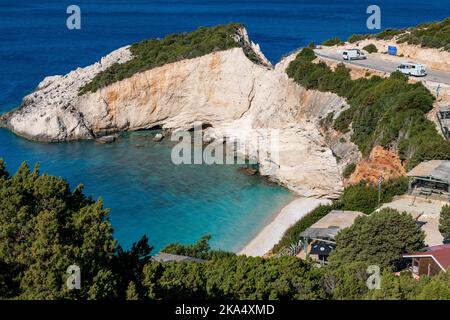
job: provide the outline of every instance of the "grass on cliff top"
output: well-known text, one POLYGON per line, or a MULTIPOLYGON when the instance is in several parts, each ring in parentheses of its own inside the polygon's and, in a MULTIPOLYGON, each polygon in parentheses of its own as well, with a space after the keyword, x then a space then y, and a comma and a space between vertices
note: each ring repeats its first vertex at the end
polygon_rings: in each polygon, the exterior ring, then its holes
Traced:
POLYGON ((233 23, 225 25, 220 25, 213 27, 202 27, 190 33, 171 34, 159 40, 156 39, 146 40, 133 44, 130 49, 133 56, 131 60, 125 63, 121 64, 116 63, 104 71, 96 75, 92 81, 80 89, 80 95, 90 92, 94 92, 101 88, 130 77, 134 74, 166 64, 182 60, 196 58, 217 51, 221 51, 242 46, 247 57, 252 61, 256 63, 260 63, 259 58, 247 44, 235 39, 238 29, 243 27, 243 24, 233 23))
POLYGON ((443 49, 450 52, 450 17, 443 20, 438 22, 421 24, 417 26, 406 29, 388 29, 378 34, 354 35, 347 39, 351 43, 366 39, 390 40, 396 36, 397 36, 397 43, 406 43, 420 46, 426 48, 434 48, 443 49))
POLYGON ((376 76, 351 80, 350 71, 342 63, 333 71, 323 62, 313 64, 314 52, 306 47, 287 68, 287 75, 297 83, 308 89, 315 89, 326 92, 332 92, 347 99, 350 108, 342 112, 334 121, 333 127, 342 132, 353 130, 351 139, 359 148, 364 155, 368 155, 374 146, 379 145, 396 151, 409 169, 423 161, 435 159, 450 160, 450 141, 445 140, 437 131, 433 122, 427 119, 426 115, 433 107, 434 97, 421 82, 410 84, 406 76, 398 72, 392 73, 389 78, 383 78, 376 76))

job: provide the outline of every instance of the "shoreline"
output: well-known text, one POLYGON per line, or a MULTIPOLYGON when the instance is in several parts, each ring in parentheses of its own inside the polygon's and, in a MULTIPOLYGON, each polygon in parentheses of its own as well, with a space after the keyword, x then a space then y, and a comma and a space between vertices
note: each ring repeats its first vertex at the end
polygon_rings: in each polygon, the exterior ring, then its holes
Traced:
POLYGON ((298 197, 282 208, 280 212, 249 242, 236 254, 240 255, 253 256, 255 257, 264 255, 272 249, 274 245, 278 243, 284 234, 286 230, 318 206, 322 204, 330 204, 332 200, 298 197))

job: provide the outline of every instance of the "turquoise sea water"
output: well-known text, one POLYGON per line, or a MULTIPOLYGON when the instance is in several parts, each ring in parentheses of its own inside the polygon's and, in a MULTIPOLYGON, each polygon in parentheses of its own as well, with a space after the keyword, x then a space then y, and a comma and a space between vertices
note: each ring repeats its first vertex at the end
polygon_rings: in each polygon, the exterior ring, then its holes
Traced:
POLYGON ((0 140, 5 143, 0 144, 0 153, 5 159, 10 169, 15 170, 24 158, 30 163, 40 162, 42 171, 67 178, 73 187, 79 183, 85 184, 85 193, 103 197, 106 207, 111 208, 111 221, 115 230, 115 235, 123 246, 127 247, 140 238, 143 234, 147 234, 156 249, 175 241, 186 243, 194 242, 204 235, 210 233, 213 237, 211 243, 213 247, 228 250, 238 250, 254 236, 271 219, 272 215, 293 198, 292 194, 282 188, 267 183, 263 178, 255 176, 247 176, 238 170, 236 165, 174 165, 171 161, 171 148, 175 142, 165 140, 161 143, 152 142, 153 132, 143 131, 126 134, 113 144, 102 144, 86 141, 54 144, 30 142, 16 137, 6 130, 0 130, 0 140))
MULTIPOLYGON (((22 97, 29 93, 45 76, 66 73, 77 67, 90 64, 118 47, 147 38, 161 37, 168 33, 192 30, 202 25, 212 25, 234 21, 246 24, 251 38, 260 44, 263 51, 272 62, 278 61, 281 56, 311 41, 319 42, 334 36, 345 38, 354 33, 366 33, 366 9, 373 1, 359 0, 336 1, 322 0, 313 1, 295 0, 152 0, 79 0, 75 1, 29 0, 0 0, 0 114, 19 105, 22 97), (82 11, 82 30, 70 31, 66 27, 66 8, 73 3, 79 5, 82 11)), ((237 250, 255 235, 276 212, 294 197, 282 188, 267 184, 262 178, 245 176, 232 166, 173 166, 170 161, 170 142, 153 143, 146 132, 128 134, 114 144, 102 145, 91 142, 78 142, 51 144, 31 142, 17 137, 4 129, 0 129, 0 156, 6 160, 10 171, 15 171, 24 159, 32 165, 40 161, 42 170, 68 179, 72 186, 83 182, 87 194, 103 197, 106 207, 111 208, 111 219, 117 239, 126 247, 146 233, 157 250, 169 242, 192 243, 208 232, 213 235, 212 246, 226 250, 237 250)), ((436 1, 395 1, 381 0, 376 2, 382 9, 382 27, 405 27, 425 21, 438 20, 450 15, 450 0, 436 1)))

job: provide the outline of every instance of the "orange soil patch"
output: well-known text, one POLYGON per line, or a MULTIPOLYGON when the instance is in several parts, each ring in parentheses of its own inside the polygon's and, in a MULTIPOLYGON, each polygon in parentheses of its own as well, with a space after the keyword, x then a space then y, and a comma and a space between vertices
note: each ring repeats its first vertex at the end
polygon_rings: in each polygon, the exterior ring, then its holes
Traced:
POLYGON ((375 146, 372 150, 369 158, 361 161, 357 166, 354 172, 350 177, 348 183, 354 184, 364 180, 371 182, 376 183, 380 175, 385 180, 400 177, 406 175, 406 171, 402 164, 400 159, 394 151, 387 150, 380 146, 375 146))

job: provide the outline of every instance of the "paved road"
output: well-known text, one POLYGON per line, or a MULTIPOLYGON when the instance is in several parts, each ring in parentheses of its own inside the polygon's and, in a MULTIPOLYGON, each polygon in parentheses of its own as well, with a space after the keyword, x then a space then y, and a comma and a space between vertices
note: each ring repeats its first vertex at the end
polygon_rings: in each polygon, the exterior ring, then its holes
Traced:
MULTIPOLYGON (((316 55, 333 60, 343 62, 352 65, 361 67, 374 69, 382 72, 386 72, 390 73, 396 70, 400 63, 398 62, 386 61, 379 58, 368 56, 367 60, 355 60, 350 62, 342 60, 342 53, 336 50, 324 49, 316 49, 315 51, 316 55)), ((450 84, 450 72, 440 71, 432 69, 427 67, 427 71, 428 75, 426 77, 418 78, 416 79, 422 79, 428 81, 438 82, 439 83, 450 84)))

